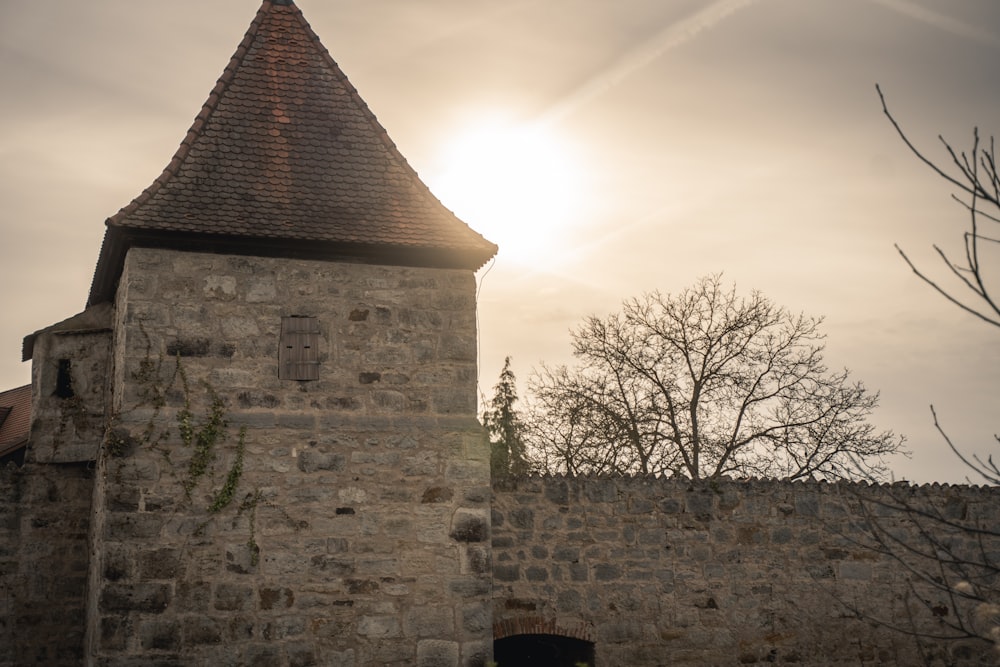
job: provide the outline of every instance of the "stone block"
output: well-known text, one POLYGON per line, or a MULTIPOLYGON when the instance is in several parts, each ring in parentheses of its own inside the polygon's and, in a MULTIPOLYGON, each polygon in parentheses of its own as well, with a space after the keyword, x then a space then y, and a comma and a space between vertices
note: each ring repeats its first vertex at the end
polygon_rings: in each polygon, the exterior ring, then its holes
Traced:
POLYGON ((441 607, 419 606, 411 609, 404 615, 403 631, 406 636, 425 637, 445 637, 454 635, 455 630, 454 613, 452 607, 441 607))
POLYGON ((176 579, 183 570, 182 552, 177 549, 169 548, 164 548, 141 552, 139 556, 139 575, 143 580, 156 579, 176 579))
MULTIPOLYGON (((317 658, 317 652, 309 642, 285 644, 289 667, 314 667, 320 664, 317 658)), ((354 651, 344 652, 325 651, 325 663, 335 667, 354 667, 355 663, 353 657, 354 651), (349 654, 350 658, 345 657, 349 654)))
POLYGON ((651 499, 632 496, 628 499, 628 512, 631 514, 649 514, 653 512, 655 508, 654 502, 651 499))
POLYGON ((585 582, 589 580, 589 566, 584 563, 570 563, 568 569, 571 581, 576 582, 585 582))
POLYGON ((307 473, 311 473, 319 471, 340 471, 344 469, 347 461, 344 454, 324 452, 310 449, 300 452, 298 459, 298 467, 301 472, 307 473))
POLYGON ((622 575, 621 569, 617 564, 609 563, 601 563, 595 565, 593 568, 593 576, 594 580, 599 582, 614 581, 620 579, 622 575))
POLYGON ((578 589, 567 589, 560 592, 557 597, 556 602, 556 608, 560 613, 567 614, 578 614, 583 608, 583 597, 578 589))
POLYGON ((212 341, 208 338, 180 338, 168 342, 166 346, 166 355, 171 358, 184 357, 205 357, 209 355, 212 347, 212 341))
POLYGON ((713 511, 714 503, 714 498, 712 492, 705 490, 698 490, 687 493, 685 500, 686 513, 698 516, 709 517, 713 511))
POLYGON ((112 616, 105 616, 100 618, 99 626, 99 635, 97 643, 101 651, 119 651, 125 649, 128 639, 132 634, 133 619, 128 616, 119 614, 112 616))
POLYGON ((356 564, 352 561, 337 557, 322 555, 318 555, 311 558, 311 565, 317 572, 322 572, 326 575, 336 577, 348 576, 354 574, 357 568, 356 564))
POLYGON ((214 599, 214 608, 221 611, 238 611, 253 608, 254 591, 249 585, 225 583, 220 583, 215 586, 214 599))
POLYGON ((257 591, 260 600, 260 609, 266 611, 273 609, 289 609, 295 601, 295 595, 290 588, 271 588, 263 587, 257 591))
POLYGON ((282 649, 278 646, 267 644, 249 644, 246 648, 245 652, 246 658, 246 663, 248 667, 271 667, 282 664, 282 649))
POLYGON ((273 428, 277 422, 277 418, 275 414, 271 412, 245 411, 240 410, 232 413, 229 417, 229 423, 231 427, 238 428, 244 426, 250 429, 264 429, 273 428))
POLYGON ((511 511, 508 517, 511 527, 517 529, 532 529, 534 526, 534 512, 529 508, 518 508, 511 511))
POLYGON ((598 633, 599 641, 611 644, 622 644, 638 641, 642 636, 642 629, 640 625, 635 623, 609 622, 603 624, 598 627, 598 633))
POLYGON ((544 491, 544 495, 549 502, 559 505, 565 505, 569 503, 569 488, 567 483, 562 481, 555 481, 546 485, 544 491))
POLYGON ((421 498, 421 503, 427 504, 430 503, 443 503, 450 502, 454 495, 454 490, 450 487, 435 486, 427 489, 423 494, 421 498))
POLYGON ((461 658, 463 667, 488 667, 492 664, 493 644, 492 640, 480 640, 482 641, 464 642, 461 647, 461 658))
POLYGON ((449 535, 454 540, 460 542, 475 543, 488 541, 490 532, 489 521, 489 515, 486 510, 460 509, 454 514, 449 535))
POLYGON ((100 593, 100 607, 102 611, 161 613, 166 609, 172 598, 172 593, 169 585, 160 583, 122 584, 116 583, 106 585, 100 593))
POLYGON ((226 546, 225 553, 225 566, 227 571, 238 574, 252 574, 258 570, 258 563, 260 556, 260 550, 258 545, 245 542, 244 543, 232 544, 226 546))
POLYGON ((484 632, 491 631, 492 625, 492 605, 488 602, 478 602, 463 606, 461 610, 461 624, 460 628, 463 632, 474 635, 484 632))
POLYGON ((864 562, 848 561, 844 561, 839 564, 840 579, 861 580, 866 581, 872 579, 872 567, 870 563, 864 562))
POLYGON ((479 484, 488 482, 490 478, 489 462, 453 460, 448 460, 446 466, 446 476, 449 481, 457 486, 466 486, 469 482, 479 484))
POLYGON ((276 425, 280 428, 285 428, 301 430, 315 430, 316 426, 316 415, 308 413, 301 414, 295 413, 283 412, 277 414, 276 425))
POLYGON ((819 517, 820 509, 819 499, 815 496, 800 496, 795 498, 794 506, 796 514, 806 517, 819 517))
POLYGON ((580 559, 580 550, 578 547, 562 546, 557 546, 553 552, 552 557, 554 561, 567 562, 578 562, 580 559))
POLYGON ((302 635, 306 632, 306 621, 303 617, 283 615, 272 620, 265 622, 262 626, 261 631, 263 638, 269 641, 273 641, 284 640, 293 637, 298 637, 302 635))
POLYGON ((432 477, 438 475, 441 463, 439 454, 431 451, 424 451, 412 456, 403 457, 401 469, 402 474, 408 477, 432 477))
POLYGON ((220 644, 223 640, 222 630, 218 620, 207 616, 197 615, 184 617, 182 624, 182 635, 185 643, 193 645, 205 645, 220 644))
POLYGON ((458 596, 463 600, 478 599, 490 594, 492 587, 492 581, 487 577, 478 577, 470 575, 452 578, 448 583, 448 591, 458 596))
POLYGON ((374 579, 345 579, 344 585, 348 593, 352 595, 373 595, 379 592, 381 589, 379 582, 374 579))
POLYGON ((446 389, 437 389, 432 392, 432 403, 436 413, 444 415, 475 414, 477 405, 475 395, 464 388, 450 388, 446 389))
POLYGON ((120 487, 110 491, 107 495, 107 507, 110 512, 138 512, 140 508, 140 493, 138 488, 134 487, 120 487))
POLYGON ((107 547, 103 555, 102 574, 105 580, 112 582, 120 581, 127 578, 131 575, 134 559, 130 550, 122 545, 111 544, 107 547))
POLYGON ((174 602, 176 608, 182 612, 192 612, 205 613, 209 610, 212 592, 212 587, 209 582, 180 580, 176 582, 174 602))
POLYGON ((487 575, 492 571, 491 562, 491 551, 486 545, 478 544, 472 544, 465 546, 462 550, 462 574, 487 575))
POLYGON ((458 642, 432 639, 418 641, 417 648, 417 658, 416 663, 417 667, 459 667, 460 648, 458 642))
POLYGON ((182 647, 180 626, 175 619, 153 619, 141 622, 139 633, 141 647, 146 651, 177 651, 182 647))
POLYGON ((358 619, 357 633, 362 636, 375 639, 382 639, 398 637, 402 635, 402 628, 399 619, 394 616, 383 616, 363 616, 358 619))
POLYGON ((160 476, 160 470, 159 466, 155 461, 147 460, 132 460, 128 461, 118 461, 114 466, 114 476, 115 480, 121 483, 144 482, 154 482, 158 480, 160 476))

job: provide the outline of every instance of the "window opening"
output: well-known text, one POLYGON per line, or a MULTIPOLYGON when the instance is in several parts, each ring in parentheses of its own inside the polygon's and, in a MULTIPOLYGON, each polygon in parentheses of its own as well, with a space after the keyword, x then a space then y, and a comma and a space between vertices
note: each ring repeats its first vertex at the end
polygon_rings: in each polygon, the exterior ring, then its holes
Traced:
POLYGON ((67 359, 59 359, 58 361, 55 394, 58 398, 67 399, 74 397, 71 368, 71 360, 67 359))
POLYGON ((317 319, 313 317, 297 316, 282 317, 279 351, 279 378, 290 380, 319 380, 319 354, 320 332, 317 319))

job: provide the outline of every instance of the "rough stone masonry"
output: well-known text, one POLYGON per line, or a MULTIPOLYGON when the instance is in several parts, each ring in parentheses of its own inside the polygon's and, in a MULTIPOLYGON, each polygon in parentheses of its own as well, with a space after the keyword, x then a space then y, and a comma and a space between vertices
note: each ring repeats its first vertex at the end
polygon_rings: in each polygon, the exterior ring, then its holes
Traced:
POLYGON ((94 508, 93 612, 90 653, 107 658, 161 655, 165 659, 264 664, 409 664, 473 664, 489 656, 489 462, 475 415, 475 323, 472 279, 467 272, 132 250, 120 283, 114 365, 120 377, 111 415, 120 444, 100 459, 97 470, 104 501, 94 508), (313 383, 279 380, 277 365, 282 317, 307 316, 318 322, 319 379, 313 383), (241 471, 228 506, 211 509, 237 464, 241 471), (196 476, 201 438, 216 437, 205 471, 196 476), (210 431, 213 409, 222 413, 216 436, 210 431))
MULTIPOLYGON (((910 498, 960 524, 996 532, 1000 497, 996 489, 648 479, 533 479, 491 490, 488 449, 477 415, 476 273, 498 250, 447 210, 419 180, 291 0, 265 0, 164 173, 108 221, 86 310, 25 338, 23 358, 32 360, 32 420, 24 467, 0 469, 0 667, 249 665, 265 667, 485 667, 508 640, 560 647, 563 639, 600 667, 760 664, 916 664, 922 656, 911 638, 877 622, 923 609, 910 619, 925 637, 944 626, 947 608, 899 562, 868 547, 862 499, 910 498)), ((932 665, 982 664, 996 657, 984 643, 926 641, 932 665)), ((881 518, 903 540, 920 538, 911 522, 891 515, 881 518)), ((966 554, 980 545, 959 529, 941 536, 966 554)))

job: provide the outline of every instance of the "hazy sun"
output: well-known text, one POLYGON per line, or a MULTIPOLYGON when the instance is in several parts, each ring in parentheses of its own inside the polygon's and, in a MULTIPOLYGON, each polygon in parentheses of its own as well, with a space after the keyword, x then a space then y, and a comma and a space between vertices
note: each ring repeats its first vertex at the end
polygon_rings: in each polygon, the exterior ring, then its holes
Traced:
POLYGON ((429 184, 441 201, 474 229, 500 246, 500 257, 522 262, 534 261, 551 252, 560 235, 567 232, 580 208, 583 197, 579 167, 569 143, 551 126, 513 124, 490 119, 455 130, 438 160, 439 171, 429 184))

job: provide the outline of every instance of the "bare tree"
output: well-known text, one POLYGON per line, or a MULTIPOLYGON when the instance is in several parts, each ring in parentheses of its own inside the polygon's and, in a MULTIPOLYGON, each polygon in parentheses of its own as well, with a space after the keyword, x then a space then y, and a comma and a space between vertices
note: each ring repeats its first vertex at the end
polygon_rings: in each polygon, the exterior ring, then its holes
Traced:
POLYGON ((996 651, 1000 644, 1000 519, 995 512, 995 500, 986 494, 951 493, 940 487, 921 487, 899 483, 876 493, 857 492, 861 515, 867 524, 870 539, 862 545, 895 562, 908 579, 908 589, 902 602, 906 613, 894 618, 876 617, 854 610, 870 620, 914 637, 926 664, 941 664, 941 660, 985 658, 991 664, 1000 657, 996 651))
MULTIPOLYGON (((991 502, 984 503, 985 511, 970 512, 967 504, 936 500, 934 496, 917 487, 893 487, 888 499, 874 495, 863 496, 861 504, 872 538, 871 548, 895 560, 909 574, 911 585, 909 600, 910 618, 888 620, 876 619, 912 635, 922 647, 932 647, 944 642, 977 642, 993 660, 1000 658, 1000 527, 991 502), (937 631, 928 632, 919 615, 937 617, 937 631)), ((912 271, 946 300, 989 325, 1000 327, 1000 309, 990 290, 990 271, 997 268, 987 260, 987 248, 997 249, 1000 220, 1000 187, 993 136, 983 144, 975 127, 970 152, 958 151, 942 137, 938 137, 948 158, 938 164, 914 145, 890 111, 881 89, 877 88, 883 111, 908 149, 936 174, 958 190, 952 197, 964 209, 968 223, 962 234, 962 256, 957 260, 937 245, 933 246, 952 281, 949 286, 920 269, 897 244, 898 251, 912 271)), ((966 467, 971 481, 992 486, 1000 485, 1000 469, 991 456, 967 455, 947 434, 931 405, 933 423, 944 442, 966 467)), ((928 664, 941 658, 928 649, 924 654, 928 664)))
POLYGON ((574 354, 580 362, 574 367, 542 367, 529 381, 533 398, 527 433, 533 457, 550 472, 682 475, 693 479, 726 475, 783 477, 878 478, 886 472, 882 457, 900 452, 903 440, 889 432, 878 432, 867 420, 879 399, 859 382, 850 381, 848 371, 830 372, 824 362, 820 319, 791 314, 756 291, 744 298, 722 285, 720 276, 709 276, 676 295, 652 294, 626 301, 621 312, 602 319, 591 315, 572 334, 574 354))
POLYGON ((949 142, 939 135, 939 140, 948 156, 951 165, 942 165, 930 159, 912 143, 888 108, 885 97, 880 88, 876 86, 882 105, 883 111, 909 150, 935 173, 958 190, 951 197, 966 210, 968 226, 962 235, 964 254, 957 260, 938 245, 933 246, 936 253, 957 284, 950 288, 917 267, 907 254, 896 244, 897 250, 914 273, 943 297, 966 312, 994 326, 1000 327, 1000 307, 990 291, 987 271, 989 264, 984 264, 984 247, 1000 245, 1000 174, 998 176, 994 136, 981 143, 978 128, 973 129, 972 149, 968 152, 955 150, 949 142))
MULTIPOLYGON (((908 149, 935 173, 959 191, 951 196, 967 213, 968 226, 962 233, 963 257, 957 261, 938 245, 932 246, 947 270, 957 282, 954 288, 947 288, 919 268, 897 244, 896 249, 914 273, 948 301, 987 324, 1000 328, 1000 308, 990 289, 992 282, 988 272, 997 270, 986 259, 984 248, 1000 249, 1000 177, 997 168, 994 136, 990 136, 985 145, 981 142, 978 128, 973 129, 972 147, 970 151, 957 151, 943 136, 938 136, 951 165, 943 165, 927 157, 909 138, 889 109, 881 88, 876 86, 884 113, 908 149)), ((977 455, 967 457, 956 446, 941 426, 936 413, 931 405, 934 425, 949 448, 966 465, 974 480, 992 485, 1000 484, 1000 469, 990 456, 984 459, 977 455)), ((995 440, 1000 444, 1000 435, 994 435, 995 440)))

